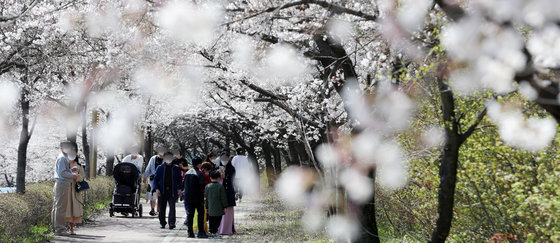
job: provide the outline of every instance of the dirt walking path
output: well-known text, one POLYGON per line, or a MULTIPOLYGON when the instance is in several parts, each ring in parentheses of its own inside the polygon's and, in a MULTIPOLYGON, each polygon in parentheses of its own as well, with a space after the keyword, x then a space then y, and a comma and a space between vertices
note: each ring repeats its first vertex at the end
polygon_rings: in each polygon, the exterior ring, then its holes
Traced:
MULTIPOLYGON (((76 236, 55 236, 52 242, 153 242, 240 242, 239 237, 233 236, 223 236, 220 238, 207 239, 187 238, 187 231, 186 227, 183 223, 186 217, 184 207, 182 202, 176 203, 177 221, 177 228, 172 230, 166 228, 161 230, 157 216, 149 216, 147 213, 150 207, 143 199, 142 202, 145 210, 143 218, 137 218, 125 217, 118 214, 111 218, 108 211, 95 219, 94 221, 76 229, 76 236)), ((250 214, 256 210, 260 204, 257 200, 245 199, 235 207, 235 225, 240 235, 245 233, 238 230, 248 223, 250 214)))

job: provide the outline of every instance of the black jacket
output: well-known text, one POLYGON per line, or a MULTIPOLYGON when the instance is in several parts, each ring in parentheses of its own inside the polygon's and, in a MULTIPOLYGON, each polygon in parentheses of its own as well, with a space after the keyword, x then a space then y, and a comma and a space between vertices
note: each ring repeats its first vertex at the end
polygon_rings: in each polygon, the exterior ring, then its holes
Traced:
POLYGON ((203 173, 196 167, 194 167, 187 171, 184 177, 183 186, 184 190, 185 202, 188 204, 202 204, 204 201, 204 194, 205 182, 203 173))
POLYGON ((236 172, 230 161, 225 167, 225 177, 223 181, 223 185, 226 191, 228 206, 236 206, 235 197, 235 190, 233 184, 236 172))

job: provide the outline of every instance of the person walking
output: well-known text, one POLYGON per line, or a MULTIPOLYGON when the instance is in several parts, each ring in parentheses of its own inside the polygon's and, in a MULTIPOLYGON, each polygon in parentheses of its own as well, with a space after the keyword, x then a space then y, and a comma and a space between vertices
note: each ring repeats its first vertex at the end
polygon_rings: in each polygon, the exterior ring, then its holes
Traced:
POLYGON ((55 177, 55 182, 53 190, 53 208, 51 212, 53 230, 56 235, 69 235, 66 231, 65 224, 66 212, 68 205, 68 201, 71 191, 71 185, 73 180, 77 179, 78 176, 73 174, 70 168, 70 164, 67 153, 73 148, 72 142, 67 141, 60 144, 61 153, 56 160, 54 179, 55 177))
POLYGON ((169 223, 169 229, 174 229, 176 226, 176 212, 175 203, 180 195, 182 194, 181 172, 178 166, 172 164, 173 158, 173 154, 170 152, 166 152, 163 159, 164 165, 159 166, 156 170, 154 180, 154 185, 158 198, 158 208, 160 209, 159 218, 161 228, 165 228, 166 224, 169 223), (169 205, 168 223, 165 216, 165 215, 167 205, 169 205))
POLYGON ((222 217, 225 213, 228 204, 226 192, 222 184, 219 183, 221 175, 218 171, 213 171, 210 173, 211 183, 205 186, 205 204, 208 212, 210 228, 209 227, 210 236, 213 237, 218 233, 218 229, 220 225, 222 217))
POLYGON ((231 164, 235 169, 236 173, 236 177, 234 183, 236 189, 239 202, 241 202, 244 192, 244 187, 250 186, 245 184, 251 181, 247 180, 251 177, 251 165, 249 162, 248 158, 245 154, 245 150, 243 148, 239 148, 235 151, 237 155, 233 157, 231 164))
MULTIPOLYGON (((198 213, 197 222, 198 225, 204 225, 204 205, 203 207, 204 196, 203 192, 205 185, 204 176, 200 170, 202 162, 202 160, 199 156, 192 159, 192 168, 185 174, 184 181, 184 187, 185 202, 187 203, 188 211, 187 223, 188 237, 190 238, 194 238, 193 222, 195 213, 195 209, 198 213)), ((206 233, 204 227, 198 227, 198 238, 208 238, 206 233)))
MULTIPOLYGON (((152 216, 156 215, 155 209, 157 204, 157 195, 155 191, 154 184, 154 180, 155 174, 157 167, 163 163, 163 159, 164 155, 167 150, 162 147, 157 148, 158 154, 151 157, 147 166, 144 172, 143 178, 143 182, 146 183, 149 177, 149 189, 146 194, 146 198, 150 201, 151 206, 151 210, 148 214, 152 216)), ((157 209, 157 213, 159 213, 159 206, 157 209)))
POLYGON ((74 229, 75 223, 82 223, 83 209, 83 197, 81 192, 76 191, 76 184, 83 181, 85 177, 85 172, 82 165, 79 162, 77 156, 77 148, 73 148, 75 149, 68 152, 69 166, 73 174, 78 176, 72 181, 70 188, 70 195, 68 198, 68 206, 66 212, 66 222, 70 222, 70 234, 75 235, 74 229))
MULTIPOLYGON (((224 235, 230 235, 236 233, 234 225, 234 207, 236 206, 235 197, 235 190, 233 184, 236 172, 233 166, 230 161, 222 156, 221 161, 225 168, 224 173, 223 185, 225 189, 228 203, 228 207, 226 209, 219 228, 219 234, 224 235)), ((228 156, 229 158, 229 154, 225 154, 228 156)))
POLYGON ((144 162, 144 158, 139 153, 139 148, 137 147, 132 147, 130 150, 130 154, 124 157, 122 161, 124 163, 126 162, 134 164, 138 170, 140 175, 142 174, 142 167, 144 162))

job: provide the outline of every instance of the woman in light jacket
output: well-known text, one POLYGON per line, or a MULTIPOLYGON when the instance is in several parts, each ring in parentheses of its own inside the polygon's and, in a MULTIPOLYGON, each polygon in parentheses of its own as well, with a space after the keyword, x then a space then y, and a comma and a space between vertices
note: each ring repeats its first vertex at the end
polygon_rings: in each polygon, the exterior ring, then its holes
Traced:
POLYGON ((76 186, 77 182, 83 181, 85 177, 85 173, 83 168, 76 158, 76 154, 69 154, 68 158, 70 159, 70 167, 73 174, 77 175, 77 178, 73 180, 70 188, 71 192, 69 195, 66 213, 66 221, 70 223, 70 229, 71 235, 75 235, 74 230, 74 225, 77 223, 82 223, 83 209, 83 200, 82 193, 76 191, 76 186))

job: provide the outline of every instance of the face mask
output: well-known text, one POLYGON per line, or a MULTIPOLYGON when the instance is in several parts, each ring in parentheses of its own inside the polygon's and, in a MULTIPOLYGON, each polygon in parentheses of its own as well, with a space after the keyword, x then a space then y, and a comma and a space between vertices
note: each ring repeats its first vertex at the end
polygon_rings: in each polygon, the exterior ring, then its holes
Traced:
POLYGON ((165 160, 163 161, 167 164, 171 164, 172 161, 170 160, 165 160))
POLYGON ((224 165, 228 165, 229 164, 229 160, 225 160, 225 162, 223 159, 223 163, 224 165))
POLYGON ((217 160, 217 158, 213 158, 215 159, 211 159, 211 162, 215 164, 216 164, 217 160))
POLYGON ((68 159, 71 160, 75 160, 77 156, 76 152, 71 151, 69 152, 68 153, 68 159))

